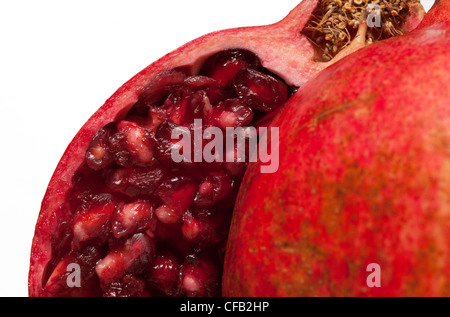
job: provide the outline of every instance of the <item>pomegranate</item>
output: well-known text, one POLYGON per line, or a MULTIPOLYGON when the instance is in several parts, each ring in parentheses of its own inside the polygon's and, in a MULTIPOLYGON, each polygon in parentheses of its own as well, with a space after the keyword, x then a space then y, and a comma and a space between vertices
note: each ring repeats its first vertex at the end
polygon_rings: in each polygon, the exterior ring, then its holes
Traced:
POLYGON ((226 296, 448 296, 450 292, 450 178, 447 170, 450 165, 449 145, 450 137, 450 54, 450 1, 442 0, 437 2, 418 28, 408 34, 376 43, 360 50, 332 65, 299 89, 273 124, 280 128, 280 163, 278 173, 260 174, 257 162, 249 167, 236 203, 224 266, 223 291, 226 296))
POLYGON ((266 128, 297 90, 322 70, 368 44, 412 31, 420 22, 424 12, 419 1, 383 1, 379 15, 386 24, 380 29, 368 26, 364 19, 372 12, 366 10, 367 0, 354 4, 350 1, 305 0, 279 22, 268 26, 232 29, 208 34, 185 45, 150 65, 122 86, 86 123, 71 142, 56 168, 43 200, 32 245, 29 278, 29 296, 221 296, 223 265, 233 207, 250 157, 250 136, 245 134, 247 151, 243 159, 237 147, 226 148, 221 136, 212 132, 238 128, 246 134, 252 128, 266 128), (194 139, 187 143, 173 137, 194 134, 194 139), (205 139, 195 140, 197 131, 205 131, 205 139), (223 145, 212 148, 206 139, 211 139, 223 145), (197 157, 199 146, 201 155, 209 148, 210 157, 197 157), (214 159, 222 155, 233 160, 214 159), (175 158, 173 152, 178 151, 181 157, 175 158))

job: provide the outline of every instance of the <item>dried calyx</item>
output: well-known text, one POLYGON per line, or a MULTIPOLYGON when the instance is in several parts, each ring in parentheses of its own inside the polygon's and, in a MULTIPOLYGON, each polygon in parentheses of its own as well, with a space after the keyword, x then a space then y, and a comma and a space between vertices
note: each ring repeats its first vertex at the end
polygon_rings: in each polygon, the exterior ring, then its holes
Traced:
POLYGON ((320 2, 302 33, 307 36, 318 52, 317 59, 321 61, 328 61, 332 59, 340 52, 350 45, 357 35, 361 33, 361 27, 364 27, 365 42, 368 44, 395 36, 404 34, 404 25, 410 13, 410 9, 414 6, 420 6, 420 0, 326 0, 320 2))

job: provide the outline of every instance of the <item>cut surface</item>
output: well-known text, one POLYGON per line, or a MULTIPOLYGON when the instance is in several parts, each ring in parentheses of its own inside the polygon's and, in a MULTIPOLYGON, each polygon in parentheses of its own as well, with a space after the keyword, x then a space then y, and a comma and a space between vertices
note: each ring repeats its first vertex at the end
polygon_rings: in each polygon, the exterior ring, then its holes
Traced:
MULTIPOLYGON (((190 76, 179 70, 170 70, 159 75, 143 89, 138 102, 121 118, 104 126, 93 138, 85 156, 85 160, 73 179, 73 186, 67 197, 71 213, 63 226, 54 237, 52 259, 47 266, 47 274, 43 278, 43 286, 48 296, 84 295, 109 296, 219 296, 221 292, 222 263, 234 203, 250 154, 239 160, 237 153, 226 153, 226 133, 213 138, 223 138, 222 146, 212 150, 215 159, 196 159, 195 151, 189 150, 189 145, 195 146, 195 140, 180 144, 180 140, 172 138, 174 132, 194 134, 200 120, 202 130, 215 127, 224 132, 229 128, 257 126, 278 111, 297 88, 288 86, 279 78, 262 67, 258 58, 252 53, 242 50, 226 50, 211 56, 204 64, 198 75, 190 76), (71 288, 64 284, 68 274, 65 268, 71 263, 82 265, 82 283, 90 282, 89 293, 83 288, 71 288), (177 150, 186 155, 186 160, 174 161, 173 150, 177 150), (227 161, 224 153, 234 159, 227 161)), ((208 140, 200 139, 201 149, 208 146, 208 140)))

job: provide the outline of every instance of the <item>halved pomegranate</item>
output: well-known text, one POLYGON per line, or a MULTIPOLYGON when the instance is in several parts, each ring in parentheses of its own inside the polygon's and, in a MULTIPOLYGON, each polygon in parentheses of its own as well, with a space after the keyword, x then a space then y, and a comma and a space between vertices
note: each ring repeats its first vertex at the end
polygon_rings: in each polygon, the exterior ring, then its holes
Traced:
POLYGON ((209 34, 185 45, 149 66, 120 88, 88 121, 71 142, 54 173, 43 201, 32 246, 29 285, 29 296, 220 296, 221 291, 224 255, 234 204, 250 155, 240 159, 236 148, 217 147, 212 156, 226 155, 237 160, 226 162, 198 157, 209 144, 203 139, 181 144, 173 135, 194 134, 216 126, 223 131, 234 128, 267 127, 297 89, 322 70, 338 60, 373 41, 413 30, 424 14, 418 1, 389 1, 389 8, 383 7, 382 18, 391 22, 395 10, 397 23, 391 35, 385 32, 378 33, 364 22, 365 6, 347 1, 324 1, 305 0, 280 22, 269 26, 234 29, 209 34), (76 272, 71 270, 72 264, 79 268, 81 283, 77 286, 66 282, 76 272), (349 14, 343 28, 335 25, 336 19, 343 19, 347 10, 349 14), (186 160, 174 160, 174 150, 184 153, 186 160), (340 30, 336 38, 328 36, 330 29, 340 30), (346 44, 340 34, 350 29, 346 44))

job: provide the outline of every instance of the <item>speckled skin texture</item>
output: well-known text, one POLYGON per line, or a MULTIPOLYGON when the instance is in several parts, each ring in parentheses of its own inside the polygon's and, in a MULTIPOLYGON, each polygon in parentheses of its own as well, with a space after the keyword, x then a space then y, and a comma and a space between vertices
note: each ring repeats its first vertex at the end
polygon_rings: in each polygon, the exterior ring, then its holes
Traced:
MULTIPOLYGON (((331 66, 301 88, 273 124, 280 128, 280 168, 276 174, 259 174, 259 164, 252 164, 247 171, 234 213, 225 263, 223 292, 225 296, 450 296, 450 36, 449 11, 433 12, 421 27, 408 35, 383 41, 365 48, 331 66), (366 267, 371 263, 378 263, 381 269, 381 287, 368 288, 366 280, 370 273, 366 267), (438 23, 430 22, 435 17, 439 17, 438 23)), ((434 9, 448 10, 450 1, 442 0, 434 9)))

